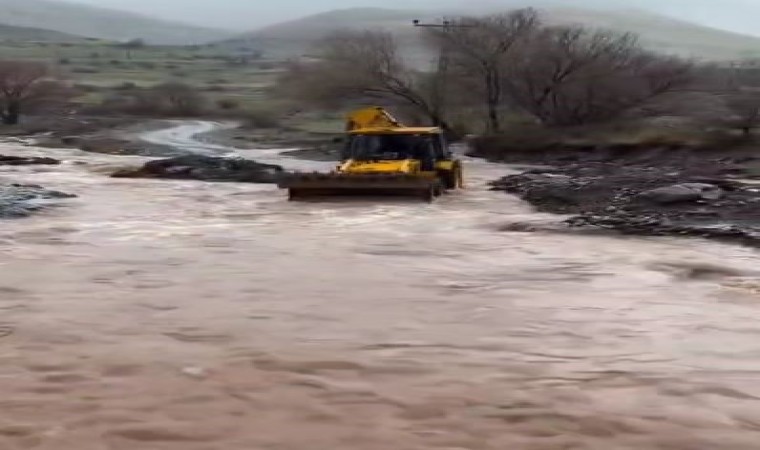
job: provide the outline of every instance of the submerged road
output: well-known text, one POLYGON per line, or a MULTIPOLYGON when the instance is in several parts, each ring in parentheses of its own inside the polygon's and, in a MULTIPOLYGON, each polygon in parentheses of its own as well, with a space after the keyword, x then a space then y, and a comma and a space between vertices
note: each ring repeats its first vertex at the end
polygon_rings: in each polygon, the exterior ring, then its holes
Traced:
MULTIPOLYGON (((144 159, 0 144, 1 154, 44 154, 66 160, 64 166, 2 169, 0 180, 35 183, 79 195, 66 206, 28 219, 0 222, 0 449, 364 450, 645 449, 757 449, 760 436, 760 254, 754 250, 698 240, 652 239, 542 232, 524 233, 498 231, 505 225, 520 222, 547 223, 557 218, 536 213, 518 199, 487 190, 486 182, 509 172, 506 167, 477 160, 466 160, 467 189, 433 203, 349 201, 294 203, 272 185, 110 179, 103 173, 144 159)), ((333 165, 286 158, 277 151, 238 150, 204 144, 196 136, 220 125, 190 122, 146 135, 144 139, 196 151, 242 155, 291 168, 322 169, 333 165)))

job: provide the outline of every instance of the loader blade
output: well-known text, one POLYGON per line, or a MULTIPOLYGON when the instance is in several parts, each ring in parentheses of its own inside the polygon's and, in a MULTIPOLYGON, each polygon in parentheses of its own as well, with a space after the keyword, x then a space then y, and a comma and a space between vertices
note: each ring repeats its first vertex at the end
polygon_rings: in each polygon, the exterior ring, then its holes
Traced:
POLYGON ((426 199, 437 196, 440 190, 438 180, 434 179, 410 175, 369 175, 331 174, 292 174, 281 178, 278 184, 280 188, 289 190, 291 200, 321 197, 359 196, 364 197, 387 196, 407 196, 420 197, 426 199))

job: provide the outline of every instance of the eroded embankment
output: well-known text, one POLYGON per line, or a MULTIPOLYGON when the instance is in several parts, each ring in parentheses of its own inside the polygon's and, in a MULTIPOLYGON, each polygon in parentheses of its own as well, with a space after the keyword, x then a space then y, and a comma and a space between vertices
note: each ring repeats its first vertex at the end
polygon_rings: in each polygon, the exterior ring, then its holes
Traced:
POLYGON ((518 195, 540 211, 570 215, 566 223, 570 227, 613 229, 627 234, 695 236, 730 240, 760 246, 760 156, 752 147, 726 151, 683 146, 653 147, 646 145, 616 145, 612 146, 560 145, 534 149, 505 151, 496 154, 479 144, 472 153, 506 162, 544 165, 550 168, 531 169, 524 173, 505 177, 493 183, 494 188, 518 195))

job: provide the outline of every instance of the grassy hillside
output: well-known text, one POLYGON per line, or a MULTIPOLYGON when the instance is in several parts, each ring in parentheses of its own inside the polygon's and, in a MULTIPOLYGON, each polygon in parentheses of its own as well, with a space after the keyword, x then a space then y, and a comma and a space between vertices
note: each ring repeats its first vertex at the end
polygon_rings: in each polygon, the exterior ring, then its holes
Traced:
POLYGON ((62 1, 40 0, 0 0, 0 24, 12 26, 52 30, 68 34, 112 40, 125 40, 140 38, 155 44, 194 44, 223 39, 230 35, 226 32, 154 19, 146 16, 87 6, 62 1))
POLYGON ((0 24, 0 41, 7 42, 46 42, 71 43, 86 42, 87 38, 60 32, 36 28, 24 27, 19 27, 0 24))
POLYGON ((390 29, 396 31, 401 37, 407 37, 412 34, 403 28, 411 28, 412 21, 421 15, 414 11, 398 10, 375 8, 356 8, 326 12, 274 25, 222 42, 225 47, 253 47, 261 50, 273 57, 284 57, 297 56, 309 51, 309 43, 334 30, 347 28, 360 29, 390 29))
POLYGON ((77 41, 63 40, 55 42, 40 40, 5 40, 1 38, 4 27, 0 26, 0 58, 17 59, 43 62, 51 66, 55 73, 77 86, 83 95, 75 101, 87 105, 98 105, 109 99, 138 88, 148 88, 165 82, 177 82, 191 86, 208 99, 212 106, 217 101, 225 101, 234 105, 228 112, 232 112, 252 109, 261 101, 268 101, 264 93, 275 79, 279 67, 278 62, 261 58, 255 54, 211 48, 204 46, 148 46, 137 49, 128 49, 111 41, 81 38, 77 41))
MULTIPOLYGON (((748 56, 760 56, 760 38, 728 32, 641 11, 590 10, 565 8, 542 8, 545 22, 557 24, 581 24, 589 26, 639 33, 644 44, 654 49, 682 55, 713 59, 732 59, 748 56)), ((430 16, 429 12, 365 8, 333 11, 267 27, 227 41, 224 45, 257 47, 271 55, 284 56, 294 56, 308 52, 310 42, 337 28, 382 28, 391 30, 397 34, 409 54, 420 55, 425 51, 419 37, 419 31, 412 26, 412 20, 416 18, 427 20, 430 16)), ((456 11, 438 13, 446 15, 457 15, 456 11)))
POLYGON ((750 36, 712 28, 659 15, 638 11, 596 11, 565 8, 556 8, 546 14, 546 22, 561 24, 580 24, 627 31, 639 34, 645 44, 656 50, 711 59, 733 59, 739 57, 760 57, 760 37, 750 36))

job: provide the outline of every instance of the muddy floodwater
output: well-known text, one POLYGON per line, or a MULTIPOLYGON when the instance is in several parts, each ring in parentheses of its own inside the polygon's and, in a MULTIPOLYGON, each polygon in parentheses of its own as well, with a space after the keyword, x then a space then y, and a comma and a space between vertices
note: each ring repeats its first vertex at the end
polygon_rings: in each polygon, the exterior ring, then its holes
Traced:
MULTIPOLYGON (((39 149, 0 143, 1 154, 44 154, 66 160, 62 166, 3 169, 0 180, 33 183, 79 195, 62 206, 27 219, 0 222, 0 449, 58 450, 385 450, 760 449, 760 254, 756 250, 698 240, 628 238, 549 232, 499 232, 513 223, 547 224, 558 218, 535 213, 518 199, 487 190, 486 182, 510 172, 508 167, 467 159, 467 189, 430 204, 413 201, 343 201, 292 203, 272 185, 110 179, 103 174, 144 158, 95 155, 72 150, 39 149)), ((192 136, 216 125, 198 121, 148 135, 146 139, 206 152, 233 152, 225 147, 203 145, 192 136)), ((293 168, 327 169, 333 164, 291 160, 272 150, 236 153, 293 168)))

